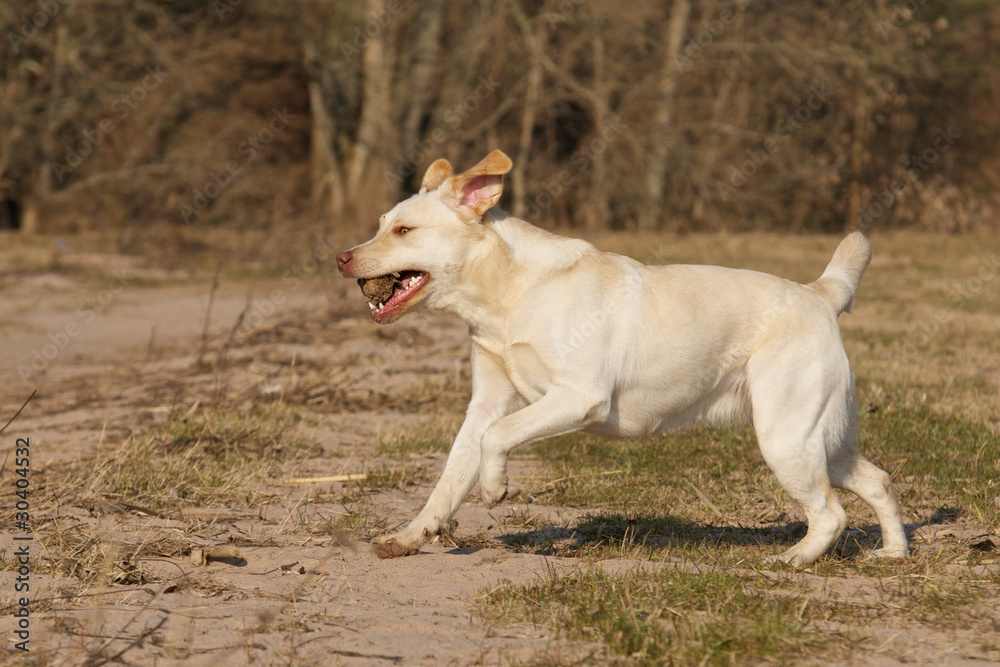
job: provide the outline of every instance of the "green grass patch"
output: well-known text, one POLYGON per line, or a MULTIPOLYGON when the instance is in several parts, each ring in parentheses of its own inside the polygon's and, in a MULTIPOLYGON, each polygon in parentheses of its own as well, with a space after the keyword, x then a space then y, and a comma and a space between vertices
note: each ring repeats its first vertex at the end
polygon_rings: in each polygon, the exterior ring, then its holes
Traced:
MULTIPOLYGON (((734 547, 731 558, 753 558, 751 547, 774 544, 786 548, 805 535, 799 507, 789 499, 765 465, 751 427, 745 426, 719 429, 695 428, 677 433, 618 441, 578 433, 542 441, 525 451, 543 463, 554 480, 534 492, 541 503, 589 508, 597 511, 568 527, 576 533, 581 553, 601 557, 601 549, 620 554, 626 546, 641 547, 648 558, 664 558, 663 551, 687 550, 677 557, 695 558, 721 547, 734 547)), ((1000 529, 1000 439, 988 426, 960 417, 942 415, 922 406, 888 401, 876 406, 861 400, 869 407, 861 419, 861 451, 873 462, 894 474, 897 494, 908 521, 964 517, 982 523, 986 529, 1000 529)), ((850 557, 879 545, 879 529, 874 513, 850 494, 842 494, 853 527, 838 546, 837 554, 850 557)))
MULTIPOLYGON (((830 622, 848 627, 891 624, 919 625, 929 628, 996 628, 992 604, 996 584, 988 577, 969 577, 947 580, 912 574, 875 582, 859 596, 855 582, 837 577, 827 581, 790 574, 778 576, 714 569, 699 571, 668 566, 656 571, 610 574, 598 569, 524 585, 510 585, 480 596, 478 612, 488 623, 529 623, 552 630, 560 639, 596 642, 617 662, 638 665, 724 665, 762 662, 779 663, 822 655, 827 660, 844 659, 861 649, 867 652, 884 644, 884 639, 848 632, 830 633, 830 622)), ((537 664, 564 664, 543 659, 537 664)))
MULTIPOLYGON (((547 485, 535 495, 545 504, 581 507, 596 510, 569 527, 575 534, 575 554, 596 558, 629 556, 660 559, 677 549, 687 549, 687 559, 721 547, 757 547, 762 543, 785 542, 789 529, 796 535, 801 525, 788 526, 789 499, 765 466, 749 426, 719 429, 697 428, 678 433, 617 441, 579 432, 535 444, 529 452, 550 467, 550 475, 559 481, 547 485), (758 526, 783 522, 773 530, 758 526)), ((753 551, 731 552, 736 560, 752 556, 753 551)))
POLYGON ((897 494, 906 514, 908 510, 948 508, 955 518, 962 516, 974 519, 995 530, 1000 528, 1000 508, 996 500, 1000 495, 1000 436, 984 424, 960 417, 942 415, 923 406, 910 407, 890 404, 876 407, 861 419, 861 450, 871 459, 894 474, 897 494))
MULTIPOLYGON (((548 466, 553 477, 565 479, 542 490, 545 503, 592 507, 613 507, 621 509, 649 508, 651 504, 662 504, 669 498, 698 498, 692 488, 707 478, 720 482, 723 487, 735 491, 749 483, 756 485, 766 470, 751 429, 747 427, 717 429, 695 428, 676 433, 623 440, 612 440, 584 433, 569 434, 538 443, 528 451, 548 466)), ((688 514, 681 510, 680 518, 702 518, 703 512, 688 514)))
POLYGON ((490 593, 480 602, 479 613, 489 622, 527 622, 550 629, 564 639, 600 642, 611 655, 626 656, 629 664, 646 665, 679 664, 701 665, 745 663, 752 660, 779 660, 787 656, 803 657, 822 641, 822 636, 807 627, 814 615, 796 598, 769 594, 782 584, 766 579, 717 571, 692 574, 668 567, 653 573, 609 574, 599 570, 549 580, 543 583, 507 587, 490 593))

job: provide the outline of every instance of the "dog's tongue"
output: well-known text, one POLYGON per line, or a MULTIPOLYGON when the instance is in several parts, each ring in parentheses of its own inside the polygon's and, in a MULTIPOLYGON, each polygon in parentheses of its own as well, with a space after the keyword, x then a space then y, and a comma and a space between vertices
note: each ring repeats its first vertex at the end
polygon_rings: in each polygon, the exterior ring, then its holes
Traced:
POLYGON ((387 275, 369 279, 359 279, 358 282, 364 295, 371 301, 377 303, 383 303, 387 302, 394 292, 395 285, 395 281, 392 276, 387 275))

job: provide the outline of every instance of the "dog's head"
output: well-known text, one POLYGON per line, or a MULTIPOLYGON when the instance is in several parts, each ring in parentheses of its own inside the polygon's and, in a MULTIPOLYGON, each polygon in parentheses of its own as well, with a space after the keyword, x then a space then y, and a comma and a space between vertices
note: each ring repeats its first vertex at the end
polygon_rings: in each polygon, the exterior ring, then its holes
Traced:
POLYGON ((357 279, 368 296, 372 319, 379 323, 393 322, 416 305, 432 295, 441 283, 447 284, 466 262, 469 253, 483 234, 481 223, 486 212, 497 203, 502 193, 502 178, 512 167, 510 159, 501 151, 495 150, 474 167, 460 174, 454 174, 448 160, 436 160, 427 170, 418 193, 399 203, 379 219, 379 231, 371 240, 337 256, 338 267, 343 276, 357 279))

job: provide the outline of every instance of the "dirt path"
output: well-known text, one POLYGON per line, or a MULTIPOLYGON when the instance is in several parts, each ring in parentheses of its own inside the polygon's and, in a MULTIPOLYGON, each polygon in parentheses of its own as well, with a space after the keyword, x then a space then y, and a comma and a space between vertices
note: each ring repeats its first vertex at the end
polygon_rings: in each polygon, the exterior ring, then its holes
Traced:
MULTIPOLYGON (((33 563, 30 649, 36 664, 82 664, 86 659, 162 665, 329 664, 505 664, 551 645, 553 638, 543 631, 498 631, 480 624, 470 607, 476 592, 505 582, 537 579, 578 565, 499 549, 431 545, 419 557, 383 562, 346 534, 315 534, 311 521, 323 525, 345 509, 333 500, 348 484, 328 483, 303 486, 275 485, 262 491, 269 499, 266 508, 228 512, 218 521, 193 526, 191 519, 156 518, 142 512, 94 507, 99 498, 71 497, 58 509, 46 508, 46 520, 59 522, 60 539, 99 539, 110 553, 116 543, 154 542, 175 535, 212 544, 241 543, 240 558, 194 566, 182 554, 142 560, 142 583, 107 586, 99 578, 44 575, 63 554, 54 553, 51 538, 33 563), (298 506, 297 526, 287 526, 298 506)), ((231 394, 266 391, 291 377, 301 386, 338 368, 344 403, 354 406, 349 413, 323 412, 304 430, 321 447, 312 459, 290 466, 287 473, 321 475, 361 469, 374 455, 368 441, 373 430, 390 431, 424 419, 418 410, 378 406, 392 401, 405 402, 410 386, 462 374, 467 357, 464 327, 447 318, 421 317, 401 331, 387 333, 366 322, 363 299, 342 300, 344 289, 332 293, 322 281, 285 294, 280 283, 221 285, 213 295, 207 354, 199 355, 212 288, 205 282, 146 286, 143 271, 123 263, 114 273, 124 277, 102 285, 59 274, 7 275, 3 282, 0 379, 5 414, 10 414, 37 387, 38 393, 8 432, 3 452, 11 451, 15 437, 31 438, 31 481, 39 489, 50 472, 109 451, 143 423, 154 422, 167 411, 211 401, 224 374, 231 394), (254 326, 237 327, 224 372, 219 371, 219 353, 241 316, 267 311, 254 326), (276 322, 306 320, 306 326, 280 342, 268 341, 276 322), (312 319, 333 313, 339 318, 325 335, 312 319), (375 410, 361 410, 360 405, 375 398, 375 410), (278 294, 273 312, 263 304, 278 294), (360 372, 352 364, 364 356, 360 372)), ((426 482, 412 488, 375 494, 369 499, 378 514, 402 520, 413 515, 431 488, 426 482)), ((468 504, 457 516, 465 531, 497 527, 480 504, 468 504)), ((13 619, 8 611, 0 620, 9 659, 16 659, 13 619)), ((4 607, 15 602, 12 571, 0 572, 4 607)), ((9 559, 20 544, 9 534, 0 537, 0 547, 9 559)), ((444 459, 426 457, 435 466, 444 459)))

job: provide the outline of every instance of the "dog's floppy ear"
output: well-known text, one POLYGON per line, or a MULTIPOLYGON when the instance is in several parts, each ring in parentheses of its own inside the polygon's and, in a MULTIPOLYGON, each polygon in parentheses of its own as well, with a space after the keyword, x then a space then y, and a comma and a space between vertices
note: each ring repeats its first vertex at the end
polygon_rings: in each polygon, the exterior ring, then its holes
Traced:
POLYGON ((501 150, 494 150, 478 164, 465 172, 449 177, 441 184, 442 200, 445 204, 469 218, 482 218, 486 211, 495 205, 501 196, 503 175, 510 171, 513 162, 501 150))
POLYGON ((438 159, 429 166, 424 176, 419 192, 424 193, 430 191, 436 190, 445 180, 453 175, 453 169, 450 163, 445 159, 438 159))

